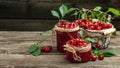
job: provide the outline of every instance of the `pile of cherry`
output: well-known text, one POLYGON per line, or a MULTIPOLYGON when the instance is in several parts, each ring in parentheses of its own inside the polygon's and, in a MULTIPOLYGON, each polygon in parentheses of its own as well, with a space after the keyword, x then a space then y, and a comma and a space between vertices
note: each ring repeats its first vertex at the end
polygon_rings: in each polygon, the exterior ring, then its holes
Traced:
POLYGON ((79 38, 75 38, 77 39, 73 39, 69 41, 68 40, 68 44, 71 46, 84 47, 86 47, 88 44, 89 43, 79 38))
POLYGON ((60 22, 58 25, 58 27, 62 28, 66 28, 70 29, 74 28, 78 26, 78 24, 74 22, 60 22))
POLYGON ((60 22, 58 25, 58 27, 71 29, 77 27, 78 25, 84 28, 84 29, 95 30, 99 30, 108 29, 113 27, 112 24, 110 24, 100 21, 95 21, 95 22, 91 19, 86 19, 82 20, 76 20, 76 22, 67 22, 69 23, 64 22, 60 22))
POLYGON ((108 24, 104 22, 100 21, 95 21, 95 22, 91 19, 86 19, 82 20, 78 20, 76 21, 78 24, 79 25, 85 29, 94 30, 100 30, 112 28, 112 24, 108 24))

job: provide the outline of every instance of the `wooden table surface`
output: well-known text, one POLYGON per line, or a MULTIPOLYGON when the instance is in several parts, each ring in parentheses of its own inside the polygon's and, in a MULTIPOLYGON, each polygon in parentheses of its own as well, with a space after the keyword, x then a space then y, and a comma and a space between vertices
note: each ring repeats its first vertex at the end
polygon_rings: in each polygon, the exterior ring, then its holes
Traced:
MULTIPOLYGON (((0 68, 120 68, 120 32, 117 32, 118 35, 117 36, 112 38, 111 41, 111 42, 108 48, 101 51, 114 50, 116 50, 118 53, 118 55, 113 57, 107 57, 103 60, 102 61, 98 60, 94 62, 92 61, 91 61, 84 63, 71 63, 65 59, 65 54, 59 53, 56 50, 56 45, 50 40, 52 40, 52 36, 51 33, 40 36, 39 33, 41 32, 33 31, 0 31, 0 68), (50 53, 43 53, 40 55, 36 57, 32 56, 28 51, 28 47, 32 44, 38 42, 36 41, 41 40, 44 39, 46 40, 40 45, 44 46, 51 45, 53 46, 53 51, 50 53)), ((55 40, 53 41, 55 42, 55 40)))

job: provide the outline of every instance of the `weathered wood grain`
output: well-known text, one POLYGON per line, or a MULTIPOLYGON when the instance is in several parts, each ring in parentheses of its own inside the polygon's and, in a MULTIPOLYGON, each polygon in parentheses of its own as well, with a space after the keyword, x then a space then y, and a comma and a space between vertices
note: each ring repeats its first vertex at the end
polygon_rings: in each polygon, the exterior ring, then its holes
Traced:
POLYGON ((6 65, 10 66, 10 65, 14 67, 19 66, 33 67, 37 67, 37 66, 42 68, 43 67, 49 68, 50 65, 50 67, 52 66, 58 68, 62 68, 60 67, 65 68, 101 68, 99 67, 106 68, 119 68, 120 61, 117 60, 120 60, 120 58, 118 57, 112 57, 106 58, 102 61, 97 60, 96 62, 92 62, 92 61, 85 63, 78 63, 74 64, 76 63, 71 63, 65 59, 65 55, 41 55, 37 57, 34 57, 30 55, 24 55, 12 54, 4 55, 6 54, 1 54, 0 57, 0 65, 6 65), (112 63, 111 61, 112 59, 112 63))
POLYGON ((120 45, 119 47, 120 43, 119 44, 120 40, 120 32, 117 32, 118 36, 112 38, 111 41, 111 42, 108 48, 101 51, 114 50, 115 50, 119 53, 118 54, 117 56, 105 58, 103 61, 96 60, 98 61, 94 62, 90 61, 85 63, 71 63, 68 61, 67 61, 65 57, 66 57, 65 54, 59 53, 56 51, 56 45, 54 45, 52 44, 50 39, 51 33, 47 34, 41 36, 41 38, 46 37, 46 41, 42 43, 43 46, 52 45, 53 47, 53 51, 50 53, 43 53, 39 56, 35 57, 33 56, 29 53, 28 52, 28 47, 32 44, 38 41, 40 38, 38 37, 40 32, 38 31, 24 31, 26 32, 20 31, 22 32, 18 31, 0 31, 0 68, 120 68, 120 45), (49 38, 47 38, 48 36, 49 38))

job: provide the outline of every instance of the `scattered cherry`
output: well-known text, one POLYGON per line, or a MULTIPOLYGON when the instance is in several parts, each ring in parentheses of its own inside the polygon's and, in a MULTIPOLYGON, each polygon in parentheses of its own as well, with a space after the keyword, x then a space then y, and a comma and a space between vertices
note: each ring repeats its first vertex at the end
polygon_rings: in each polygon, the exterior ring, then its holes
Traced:
POLYGON ((97 57, 98 56, 93 56, 95 55, 91 56, 91 61, 96 61, 97 57))
POLYGON ((39 48, 41 49, 41 53, 42 52, 50 53, 52 50, 52 46, 46 46, 48 47, 43 47, 39 48))
POLYGON ((95 43, 95 47, 99 49, 100 47, 101 49, 101 45, 99 43, 95 43))
POLYGON ((104 55, 102 55, 98 56, 98 58, 99 60, 103 60, 104 59, 104 55))
POLYGON ((41 52, 45 52, 45 47, 41 47, 41 52))
POLYGON ((45 48, 45 52, 50 53, 52 50, 52 46, 48 46, 45 48))

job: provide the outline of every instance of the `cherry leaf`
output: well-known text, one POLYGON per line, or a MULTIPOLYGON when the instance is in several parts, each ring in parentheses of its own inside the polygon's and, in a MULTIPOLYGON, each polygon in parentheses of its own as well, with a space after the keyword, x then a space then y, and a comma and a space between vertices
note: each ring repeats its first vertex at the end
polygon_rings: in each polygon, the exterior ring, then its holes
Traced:
POLYGON ((34 56, 37 56, 41 54, 41 50, 39 48, 31 54, 34 56))
POLYGON ((79 32, 80 37, 83 37, 83 31, 81 29, 79 32))
POLYGON ((91 43, 97 42, 97 39, 96 38, 92 38, 86 37, 85 40, 89 42, 93 42, 91 43))
POLYGON ((120 11, 116 9, 112 8, 109 8, 108 11, 113 13, 115 16, 120 16, 120 11))
POLYGON ((69 8, 71 9, 67 10, 66 14, 67 14, 75 10, 75 8, 69 8))
POLYGON ((117 52, 115 51, 108 51, 101 54, 104 55, 106 57, 116 56, 117 54, 117 52))
POLYGON ((68 10, 67 6, 63 4, 59 7, 60 14, 61 12, 62 17, 64 17, 68 10))
POLYGON ((100 6, 95 7, 93 10, 95 11, 99 11, 103 8, 100 6))
POLYGON ((29 48, 28 52, 29 50, 29 52, 33 52, 37 49, 36 44, 32 44, 29 48))
POLYGON ((59 20, 60 17, 57 11, 53 10, 51 10, 52 15, 58 18, 59 20))

